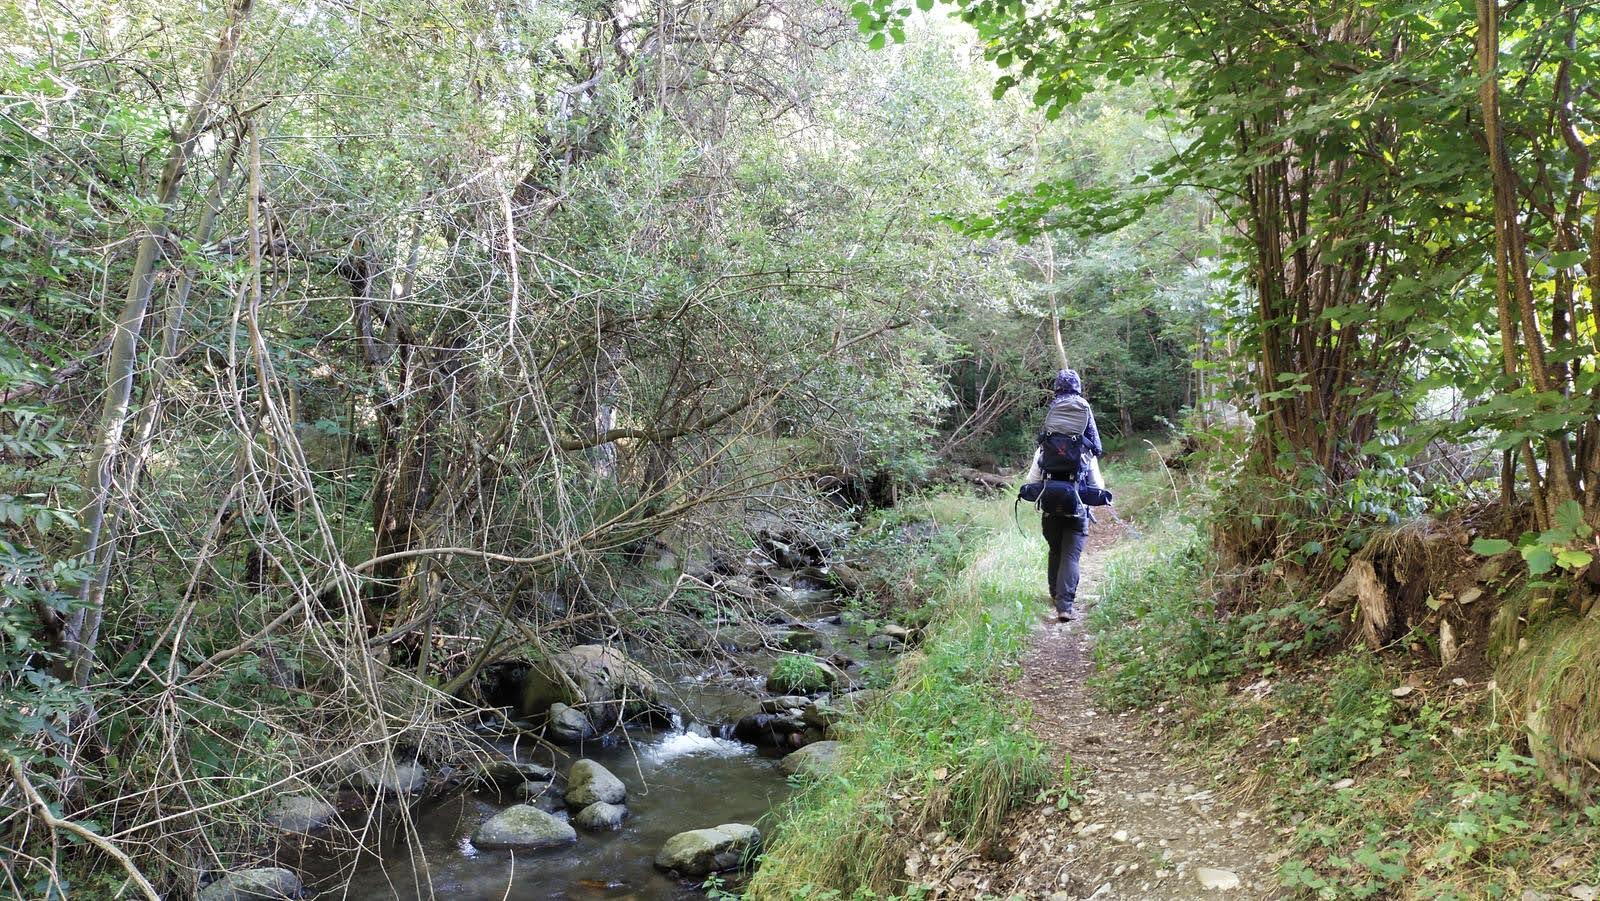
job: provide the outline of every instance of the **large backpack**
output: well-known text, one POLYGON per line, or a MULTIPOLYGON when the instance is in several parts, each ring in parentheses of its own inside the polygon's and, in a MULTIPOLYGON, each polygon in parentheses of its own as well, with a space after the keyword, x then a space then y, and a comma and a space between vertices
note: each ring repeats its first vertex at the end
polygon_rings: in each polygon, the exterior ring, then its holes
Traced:
POLYGON ((1082 474, 1085 449, 1083 434, 1062 434, 1047 432, 1039 434, 1038 441, 1041 450, 1040 459, 1040 469, 1052 479, 1077 482, 1082 474))
POLYGON ((1086 432, 1092 411, 1088 401, 1079 394, 1068 394, 1054 397, 1048 407, 1042 429, 1043 432, 1065 435, 1080 435, 1086 432))

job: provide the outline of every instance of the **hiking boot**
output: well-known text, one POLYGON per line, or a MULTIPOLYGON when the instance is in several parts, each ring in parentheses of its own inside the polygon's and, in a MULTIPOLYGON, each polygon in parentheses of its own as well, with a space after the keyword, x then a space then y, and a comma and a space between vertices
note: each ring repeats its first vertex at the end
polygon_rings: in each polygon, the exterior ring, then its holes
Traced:
POLYGON ((1074 616, 1074 611, 1073 602, 1069 600, 1059 605, 1057 611, 1056 618, 1058 622, 1068 622, 1072 620, 1074 616))

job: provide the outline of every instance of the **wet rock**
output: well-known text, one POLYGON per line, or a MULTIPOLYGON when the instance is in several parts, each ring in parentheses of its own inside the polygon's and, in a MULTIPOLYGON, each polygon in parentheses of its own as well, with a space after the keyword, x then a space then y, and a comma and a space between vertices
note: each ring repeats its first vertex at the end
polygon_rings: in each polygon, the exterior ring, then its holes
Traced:
POLYGON ((880 634, 872 637, 868 640, 866 645, 869 650, 896 650, 904 647, 904 642, 886 635, 880 634))
POLYGON ((620 829, 629 812, 625 806, 603 802, 596 802, 585 807, 576 814, 573 821, 577 826, 592 831, 606 831, 620 829))
POLYGON ((811 698, 801 695, 786 695, 777 697, 764 699, 759 703, 758 710, 764 713, 782 713, 792 710, 798 710, 813 706, 814 702, 811 698))
POLYGON ((760 747, 793 747, 791 737, 804 732, 806 728, 799 711, 787 710, 781 713, 756 713, 745 716, 738 720, 732 730, 733 737, 740 741, 760 747))
POLYGON ((725 824, 716 827, 679 833, 668 839, 655 859, 655 866, 661 869, 675 872, 687 878, 700 878, 712 873, 736 868, 759 848, 761 837, 757 828, 742 824, 725 824))
POLYGON ((576 841, 576 833, 572 826, 549 813, 529 805, 519 805, 500 812, 480 826, 472 838, 473 845, 481 849, 535 850, 569 844, 576 841))
POLYGON ((776 641, 778 646, 787 650, 802 652, 814 652, 822 650, 825 646, 825 639, 820 633, 813 629, 806 627, 795 627, 777 634, 776 641))
POLYGON ((901 643, 906 643, 910 641, 912 636, 912 631, 903 626, 892 623, 888 623, 883 626, 880 634, 892 639, 901 643))
POLYGON ((658 687, 653 677, 618 648, 596 645, 580 645, 552 656, 549 660, 529 667, 522 680, 521 714, 528 716, 546 714, 556 702, 581 708, 596 730, 605 731, 623 719, 643 715, 661 715, 664 711, 658 700, 658 687))
POLYGON ((551 735, 558 741, 568 743, 578 743, 595 736, 594 726, 584 713, 561 702, 556 702, 549 708, 548 719, 551 735))
POLYGON ((196 896, 196 901, 262 901, 266 899, 289 899, 298 898, 302 890, 302 881, 292 871, 278 867, 263 867, 231 873, 201 889, 196 896))
POLYGON ((810 589, 826 589, 830 580, 828 568, 820 566, 808 566, 795 569, 791 582, 795 587, 810 589))
POLYGON ((625 801, 627 792, 624 783, 602 765, 587 759, 579 759, 569 769, 565 797, 568 805, 574 809, 581 809, 597 802, 621 804, 625 801))
POLYGON ((551 783, 527 783, 518 791, 523 802, 551 814, 557 814, 566 810, 566 803, 560 792, 555 789, 551 783))
POLYGON ((383 761, 359 767, 351 778, 352 784, 380 794, 393 795, 409 795, 420 791, 426 784, 427 774, 423 767, 413 761, 383 761))
POLYGON ((476 775, 478 784, 500 786, 517 786, 527 782, 546 782, 553 778, 553 769, 530 762, 519 761, 506 757, 494 757, 479 764, 476 775))
POLYGON ((1200 867, 1195 870, 1195 876, 1202 888, 1212 891, 1228 891, 1238 888, 1241 883, 1240 878, 1232 871, 1204 867, 1200 867))
POLYGON ((823 741, 809 744, 785 756, 780 763, 780 768, 787 774, 821 775, 832 771, 838 767, 841 744, 836 741, 823 741))
POLYGON ((516 794, 522 800, 530 802, 540 797, 551 794, 559 794, 553 782, 533 780, 523 782, 517 787, 516 794))
POLYGON ((321 798, 304 795, 290 795, 275 799, 268 807, 265 818, 268 826, 281 832, 304 835, 308 835, 324 828, 336 818, 338 812, 334 806, 321 798))

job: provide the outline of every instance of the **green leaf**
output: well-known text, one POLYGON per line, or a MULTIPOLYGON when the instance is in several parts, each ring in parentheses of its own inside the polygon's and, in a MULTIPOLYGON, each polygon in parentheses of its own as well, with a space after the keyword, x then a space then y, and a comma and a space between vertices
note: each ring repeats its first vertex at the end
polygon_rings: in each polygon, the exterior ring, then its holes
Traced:
POLYGON ((1557 552, 1556 560, 1563 568, 1576 571, 1588 566, 1593 560, 1593 556, 1586 551, 1578 549, 1564 549, 1557 552))
POLYGON ((872 35, 868 43, 869 48, 874 51, 883 49, 886 46, 887 40, 886 34, 879 32, 872 35))
POLYGON ((1588 527, 1584 519, 1583 510, 1581 506, 1576 500, 1568 499, 1558 506, 1554 513, 1555 521, 1564 529, 1575 535, 1581 535, 1586 534, 1588 527))
POLYGON ((1485 556, 1493 556, 1503 553, 1511 548, 1511 542, 1503 539, 1491 538, 1478 538, 1473 542, 1471 549, 1474 553, 1485 556))
POLYGON ((1530 573, 1536 575, 1547 573, 1552 569, 1555 563, 1555 558, 1550 548, 1543 545, 1533 545, 1523 548, 1521 552, 1528 566, 1530 573))
POLYGON ((917 0, 917 7, 924 12, 931 11, 934 5, 933 0, 917 0))

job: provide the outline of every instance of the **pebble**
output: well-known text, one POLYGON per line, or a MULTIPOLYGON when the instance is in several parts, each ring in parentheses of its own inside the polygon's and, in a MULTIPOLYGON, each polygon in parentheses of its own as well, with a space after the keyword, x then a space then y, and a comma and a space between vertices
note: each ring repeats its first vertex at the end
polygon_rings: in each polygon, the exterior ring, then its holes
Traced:
POLYGON ((1112 839, 1119 843, 1125 843, 1129 841, 1130 836, 1126 830, 1119 830, 1112 834, 1112 839))
POLYGON ((1408 685, 1401 685, 1391 690, 1391 696, 1398 698, 1403 698, 1408 696, 1415 692, 1415 687, 1408 685))
POLYGON ((1342 790, 1354 786, 1355 782, 1354 778, 1343 778, 1332 784, 1331 788, 1334 790, 1342 790))
POLYGON ((1238 875, 1230 871, 1205 867, 1195 869, 1195 876, 1202 887, 1208 890, 1226 891, 1238 888, 1241 884, 1238 875))
POLYGON ((1569 896, 1580 901, 1596 901, 1600 896, 1600 889, 1589 885, 1580 884, 1569 887, 1568 892, 1569 896))

